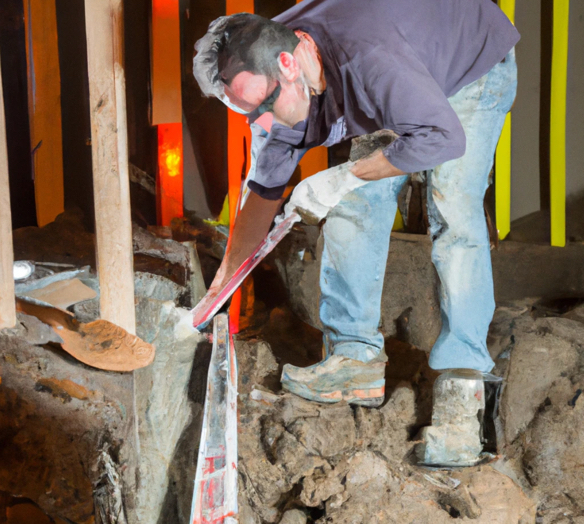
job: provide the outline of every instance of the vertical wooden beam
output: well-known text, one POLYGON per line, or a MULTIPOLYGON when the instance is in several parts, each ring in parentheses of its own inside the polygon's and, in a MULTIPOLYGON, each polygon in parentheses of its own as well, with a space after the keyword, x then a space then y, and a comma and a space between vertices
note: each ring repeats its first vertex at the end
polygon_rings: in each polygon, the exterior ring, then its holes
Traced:
POLYGON ((13 251, 12 228, 10 199, 8 165, 8 158, 6 140, 6 134, 1 67, 0 69, 0 329, 13 327, 16 322, 15 302, 13 272, 13 251))
MULTIPOLYGON (((511 211, 511 114, 508 112, 497 147, 495 159, 495 173, 496 179, 495 188, 496 224, 500 240, 503 239, 510 233, 511 211)), ((515 0, 499 0, 499 6, 507 16, 512 23, 514 23, 515 11, 515 0)))
POLYGON ((151 49, 152 73, 151 77, 152 95, 152 125, 182 122, 180 34, 179 7, 179 0, 152 0, 152 36, 151 49))
POLYGON ((122 0, 85 0, 85 5, 92 140, 92 152, 97 246, 101 317, 118 325, 131 333, 135 333, 134 285, 131 216, 129 189, 125 81, 123 58, 123 11, 122 0))
MULTIPOLYGON (((228 193, 230 224, 230 233, 234 225, 242 182, 242 170, 245 158, 244 147, 244 138, 245 136, 248 149, 251 144, 251 133, 245 115, 238 114, 231 110, 228 111, 228 193)), ((230 309, 230 332, 236 335, 239 331, 239 321, 241 305, 241 290, 238 290, 232 297, 230 309)), ((226 14, 230 15, 241 12, 254 13, 254 0, 226 0, 226 14)), ((249 150, 247 157, 250 158, 249 150)))
POLYGON ((56 11, 55 0, 24 0, 24 6, 28 77, 29 112, 31 146, 34 151, 32 161, 38 226, 43 226, 53 221, 64 209, 64 193, 61 115, 61 90, 56 11))
POLYGON ((566 184, 566 109, 569 9, 570 4, 569 0, 554 0, 553 15, 553 28, 551 92, 550 131, 550 207, 551 229, 551 246, 564 247, 566 243, 565 214, 566 184))
POLYGON ((158 221, 159 225, 167 226, 171 225, 172 219, 178 217, 183 217, 184 213, 183 201, 184 197, 183 176, 183 128, 182 123, 158 124, 158 174, 157 187, 158 221))
POLYGON ((152 23, 151 54, 152 69, 151 80, 152 102, 152 125, 158 125, 158 177, 157 184, 158 224, 169 225, 174 217, 183 217, 183 145, 181 79, 181 59, 179 5, 179 0, 152 0, 152 23))

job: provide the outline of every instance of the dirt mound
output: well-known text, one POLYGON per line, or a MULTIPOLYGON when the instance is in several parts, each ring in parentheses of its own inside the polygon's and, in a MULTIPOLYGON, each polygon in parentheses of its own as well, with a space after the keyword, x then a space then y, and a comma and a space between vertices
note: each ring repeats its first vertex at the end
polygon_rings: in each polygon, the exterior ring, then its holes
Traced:
POLYGON ((460 470, 440 471, 420 468, 413 464, 412 451, 415 442, 412 438, 418 421, 416 388, 407 381, 397 385, 384 405, 380 409, 354 408, 344 403, 327 405, 309 402, 290 394, 278 392, 274 386, 278 364, 264 341, 246 341, 237 344, 240 367, 240 434, 239 438, 240 472, 240 523, 245 524, 278 523, 358 524, 362 523, 399 524, 412 522, 438 524, 456 519, 471 519, 478 523, 535 523, 536 505, 511 478, 490 465, 460 470))

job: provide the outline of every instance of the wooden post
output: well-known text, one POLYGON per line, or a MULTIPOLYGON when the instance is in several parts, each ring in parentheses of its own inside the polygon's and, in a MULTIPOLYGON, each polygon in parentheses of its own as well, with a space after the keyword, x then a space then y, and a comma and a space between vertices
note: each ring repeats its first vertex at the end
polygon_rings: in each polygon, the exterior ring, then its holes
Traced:
POLYGON ((98 269, 101 296, 100 300, 101 318, 113 322, 131 333, 135 333, 134 281, 133 266, 132 235, 129 185, 125 85, 123 58, 123 11, 122 0, 85 0, 91 126, 92 130, 92 151, 98 269))
POLYGON ((13 269, 13 249, 12 230, 7 151, 3 91, 1 69, 0 72, 0 329, 11 327, 15 326, 16 320, 13 269))
POLYGON ((43 226, 53 221, 64 209, 64 189, 61 116, 61 90, 56 11, 55 0, 24 0, 24 7, 26 37, 28 77, 29 118, 30 126, 31 146, 34 152, 32 159, 37 217, 38 226, 43 226))
POLYGON ((170 225, 173 218, 183 216, 183 146, 181 76, 181 61, 179 0, 152 0, 151 53, 151 63, 152 125, 158 125, 158 179, 157 183, 158 215, 158 225, 170 225))
MULTIPOLYGON (((251 132, 245 115, 238 114, 231 110, 228 110, 228 192, 230 224, 230 232, 233 231, 242 182, 242 169, 245 157, 244 146, 244 138, 245 136, 248 153, 247 157, 250 158, 249 149, 251 145, 251 132)), ((230 328, 231 334, 237 334, 239 330, 239 321, 241 305, 241 289, 233 295, 229 311, 230 328)), ((226 0, 226 14, 230 15, 241 12, 254 13, 254 0, 226 0)))

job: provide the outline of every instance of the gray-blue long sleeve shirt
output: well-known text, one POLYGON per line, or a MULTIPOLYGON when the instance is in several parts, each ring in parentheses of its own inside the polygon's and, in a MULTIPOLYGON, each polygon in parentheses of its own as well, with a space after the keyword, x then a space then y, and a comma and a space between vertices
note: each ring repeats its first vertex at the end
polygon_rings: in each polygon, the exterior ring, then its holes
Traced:
POLYGON ((278 198, 293 172, 302 151, 308 148, 384 129, 394 130, 401 137, 384 150, 384 154, 394 166, 405 172, 426 170, 463 155, 465 150, 465 135, 458 118, 447 99, 463 87, 478 79, 504 58, 519 39, 518 32, 497 5, 490 0, 305 0, 274 19, 294 30, 299 29, 310 34, 315 41, 322 56, 327 88, 322 95, 313 98, 307 122, 299 124, 297 132, 288 133, 277 124, 258 151, 249 189, 269 198, 278 198))

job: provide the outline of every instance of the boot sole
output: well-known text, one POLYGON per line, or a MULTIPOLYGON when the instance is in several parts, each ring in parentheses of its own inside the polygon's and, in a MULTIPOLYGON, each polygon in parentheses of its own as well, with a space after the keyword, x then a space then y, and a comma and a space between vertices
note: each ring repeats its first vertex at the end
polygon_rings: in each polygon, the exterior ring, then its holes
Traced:
POLYGON ((292 382, 282 382, 283 389, 307 400, 323 403, 336 403, 344 401, 350 404, 373 408, 381 406, 385 398, 385 385, 373 388, 353 389, 341 389, 325 393, 320 393, 309 388, 303 384, 292 382))

